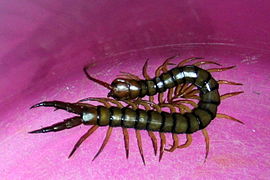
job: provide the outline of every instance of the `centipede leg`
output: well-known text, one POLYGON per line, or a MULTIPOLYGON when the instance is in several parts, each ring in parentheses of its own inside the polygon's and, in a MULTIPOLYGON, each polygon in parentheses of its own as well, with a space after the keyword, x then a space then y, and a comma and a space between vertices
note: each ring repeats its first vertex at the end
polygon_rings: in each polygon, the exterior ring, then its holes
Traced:
POLYGON ((225 94, 220 96, 220 99, 223 100, 228 98, 234 96, 238 95, 244 92, 245 91, 240 91, 238 92, 227 93, 225 94))
POLYGON ((244 124, 243 122, 231 116, 225 114, 217 113, 217 116, 215 117, 219 118, 223 118, 231 120, 239 123, 244 124))
POLYGON ((164 102, 164 98, 163 100, 164 93, 159 93, 158 96, 158 100, 159 104, 163 104, 164 102))
POLYGON ((180 63, 179 62, 177 66, 179 67, 184 65, 189 62, 200 59, 204 59, 201 57, 194 57, 186 59, 182 60, 180 63))
POLYGON ((168 58, 167 58, 162 65, 161 65, 156 69, 155 74, 156 77, 160 76, 161 72, 161 71, 166 72, 168 71, 167 68, 168 65, 176 65, 173 63, 168 62, 177 56, 173 56, 168 58))
POLYGON ((154 151, 155 157, 157 154, 157 139, 152 131, 148 131, 148 134, 151 139, 154 151))
POLYGON ((93 126, 80 138, 74 146, 71 152, 68 157, 69 158, 72 156, 79 147, 89 136, 95 132, 98 127, 98 126, 95 125, 93 126))
POLYGON ((118 76, 121 77, 123 76, 124 78, 138 80, 138 81, 141 80, 139 77, 133 74, 126 72, 119 72, 123 75, 118 76))
POLYGON ((108 108, 109 103, 107 102, 110 102, 116 105, 120 108, 123 108, 123 105, 121 103, 114 99, 106 98, 99 98, 87 97, 89 98, 85 98, 78 101, 78 102, 89 101, 96 101, 102 103, 106 106, 106 104, 108 108))
POLYGON ((167 96, 167 101, 170 102, 172 101, 174 89, 172 88, 171 87, 168 91, 167 96))
POLYGON ((141 136, 140 131, 141 130, 136 130, 136 134, 137 142, 139 150, 142 160, 145 166, 145 161, 143 153, 142 144, 141 136))
MULTIPOLYGON (((147 59, 143 67, 143 76, 146 80, 150 80, 151 79, 147 72, 148 60, 149 59, 147 59)), ((153 96, 149 96, 149 100, 150 102, 154 102, 154 97, 153 96)))
POLYGON ((210 139, 208 133, 206 129, 202 129, 202 132, 205 139, 206 147, 206 151, 204 163, 205 163, 208 156, 209 151, 210 147, 210 139))
POLYGON ((207 69, 208 72, 220 72, 232 69, 236 67, 237 66, 229 66, 231 67, 219 68, 215 68, 207 69))
POLYGON ((166 144, 166 138, 164 133, 161 132, 159 133, 160 137, 160 149, 159 162, 160 162, 163 156, 165 144, 166 144))
POLYGON ((129 156, 129 136, 127 128, 122 128, 124 137, 125 148, 126 154, 126 155, 127 160, 129 156))
MULTIPOLYGON (((193 90, 195 86, 191 84, 187 87, 187 88, 183 90, 182 96, 189 95, 193 90)), ((197 89, 196 88, 196 90, 197 90, 197 89)), ((198 89, 198 91, 199 91, 199 90, 198 89)))
POLYGON ((222 66, 218 63, 213 61, 200 61, 193 64, 195 66, 199 66, 207 64, 214 64, 220 66, 222 66))
POLYGON ((173 103, 178 103, 183 104, 184 103, 189 104, 193 106, 195 108, 198 106, 197 103, 193 102, 195 101, 187 100, 176 100, 178 101, 173 101, 173 103))
POLYGON ((172 135, 173 140, 173 144, 171 148, 169 149, 165 149, 165 151, 172 152, 178 148, 179 142, 178 135, 174 133, 172 135))
POLYGON ((103 150, 104 148, 107 144, 111 135, 112 131, 113 128, 111 127, 109 127, 107 131, 106 136, 104 140, 102 145, 97 153, 94 157, 92 161, 94 161, 103 150))
POLYGON ((175 106, 179 109, 179 112, 191 112, 191 109, 187 106, 183 104, 173 103, 171 104, 175 106))
POLYGON ((238 83, 230 81, 224 80, 218 80, 218 82, 217 80, 218 84, 222 84, 231 85, 244 85, 242 83, 238 83))
POLYGON ((149 59, 147 59, 143 67, 143 73, 142 71, 143 76, 146 80, 150 80, 151 79, 147 72, 148 62, 149 59))
POLYGON ((180 92, 184 85, 185 84, 179 84, 181 85, 177 85, 174 91, 174 95, 171 100, 172 101, 180 96, 179 92, 180 92))
POLYGON ((192 141, 192 137, 191 134, 186 134, 186 139, 187 139, 185 143, 186 144, 181 145, 176 148, 178 148, 183 149, 181 148, 186 148, 191 145, 192 141))

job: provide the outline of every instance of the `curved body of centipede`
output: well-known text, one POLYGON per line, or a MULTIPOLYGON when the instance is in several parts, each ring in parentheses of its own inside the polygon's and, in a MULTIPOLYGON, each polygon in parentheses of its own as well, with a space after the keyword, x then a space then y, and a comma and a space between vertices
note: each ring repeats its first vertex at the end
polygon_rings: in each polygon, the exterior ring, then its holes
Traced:
POLYGON ((220 64, 210 61, 201 61, 191 65, 182 65, 186 63, 201 58, 193 58, 187 59, 179 63, 177 67, 167 71, 167 65, 173 65, 168 61, 172 58, 168 58, 155 72, 156 77, 151 79, 146 71, 147 67, 147 61, 143 69, 143 74, 146 79, 144 80, 130 73, 125 73, 123 78, 118 78, 113 81, 111 85, 92 77, 87 73, 86 68, 84 70, 88 78, 102 85, 111 90, 108 95, 116 99, 102 98, 86 98, 76 103, 67 103, 58 101, 42 102, 31 107, 49 106, 75 113, 79 115, 48 127, 30 132, 31 133, 44 133, 54 131, 58 131, 74 127, 81 124, 92 125, 89 131, 81 137, 74 147, 69 157, 71 156, 84 140, 88 137, 100 126, 109 126, 105 139, 100 149, 94 159, 99 155, 107 143, 111 134, 113 127, 123 127, 124 139, 127 159, 129 150, 128 146, 129 142, 129 137, 127 128, 134 128, 136 131, 136 136, 140 153, 143 161, 145 163, 143 154, 140 130, 147 130, 152 141, 155 154, 157 154, 157 139, 152 131, 159 131, 160 139, 160 152, 159 159, 161 160, 164 150, 172 152, 178 148, 186 148, 191 144, 192 140, 191 134, 201 129, 205 138, 206 148, 205 160, 209 151, 209 137, 206 128, 215 117, 228 119, 242 123, 242 122, 226 114, 217 113, 217 108, 221 100, 242 93, 238 92, 229 93, 219 96, 219 84, 240 85, 242 84, 223 80, 216 81, 212 76, 210 72, 220 72, 234 67, 210 69, 206 70, 197 67, 203 64, 220 64), (166 139, 164 133, 172 133, 173 144, 170 149, 165 149, 166 139), (187 141, 180 146, 177 134, 186 134, 187 141), (88 100, 91 101, 98 101, 104 104, 104 106, 94 106, 90 104, 81 103, 88 100), (154 103, 153 98, 158 93, 158 104, 154 103), (170 113, 162 111, 163 107, 170 108, 170 113), (166 101, 163 98, 163 93, 168 89, 166 101), (117 100, 121 100, 127 104, 126 108, 117 100), (141 100, 145 96, 149 96, 149 101, 141 100), (197 104, 190 99, 198 100, 197 104), (192 105, 192 109, 184 104, 192 105), (144 110, 139 108, 140 105, 144 107, 144 110), (109 104, 114 103, 116 107, 109 104), (178 99, 180 97, 185 99, 178 99))
MULTIPOLYGON (((168 65, 175 65, 169 62, 169 61, 175 57, 170 57, 160 66, 156 69, 154 78, 150 78, 147 72, 148 59, 145 63, 143 67, 143 75, 145 79, 141 79, 137 76, 130 73, 122 72, 122 75, 114 80, 109 84, 98 79, 94 78, 88 74, 87 70, 88 66, 84 68, 84 72, 89 79, 105 87, 110 90, 107 97, 112 97, 118 100, 129 100, 140 99, 146 96, 149 96, 149 101, 153 102, 153 96, 158 94, 158 98, 159 104, 165 103, 163 97, 164 92, 168 90, 167 97, 168 103, 172 102, 172 100, 184 94, 186 95, 185 98, 194 97, 192 98, 199 99, 199 97, 194 95, 204 88, 207 88, 205 84, 209 84, 216 83, 214 88, 218 88, 218 84, 241 85, 243 84, 222 80, 216 82, 212 77, 210 73, 213 72, 219 72, 231 69, 236 66, 232 66, 224 68, 215 68, 206 70, 199 68, 200 65, 209 64, 221 65, 217 63, 212 61, 202 61, 203 58, 198 57, 190 58, 186 59, 182 61, 175 67, 169 70, 167 68, 168 65), (201 60, 191 65, 186 65, 184 64, 196 60, 201 60), (200 90, 192 90, 196 85, 200 90), (186 85, 190 83, 191 84, 188 88, 186 85), (174 91, 175 96, 171 97, 174 91), (189 94, 191 96, 186 96, 189 94), (175 91, 172 89, 175 88, 175 91)), ((243 91, 226 94, 226 97, 240 94, 243 91)))

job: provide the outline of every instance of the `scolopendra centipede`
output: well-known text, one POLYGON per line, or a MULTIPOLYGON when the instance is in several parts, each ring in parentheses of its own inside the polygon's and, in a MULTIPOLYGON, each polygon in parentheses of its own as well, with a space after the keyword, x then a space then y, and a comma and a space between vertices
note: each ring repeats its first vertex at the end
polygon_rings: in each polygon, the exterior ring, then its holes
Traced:
POLYGON ((66 120, 48 127, 30 132, 31 133, 44 133, 54 131, 58 131, 74 127, 82 124, 89 125, 93 125, 86 134, 83 135, 75 145, 69 156, 70 157, 85 139, 91 135, 99 126, 109 126, 106 136, 101 147, 93 160, 97 157, 104 148, 108 141, 113 127, 123 127, 123 132, 127 159, 128 158, 129 150, 128 146, 129 142, 129 136, 126 128, 135 128, 138 146, 144 165, 145 162, 143 154, 140 130, 147 130, 153 144, 155 155, 157 152, 157 140, 152 131, 158 131, 160 135, 160 153, 159 160, 161 160, 164 150, 171 152, 178 148, 184 148, 190 145, 192 141, 191 134, 201 129, 205 138, 206 146, 206 151, 205 160, 209 151, 209 137, 206 128, 215 117, 230 119, 242 123, 242 122, 228 115, 217 113, 217 108, 221 100, 241 93, 243 92, 230 93, 220 96, 218 90, 220 84, 242 85, 240 83, 236 83, 224 80, 216 81, 209 72, 221 71, 233 68, 233 67, 205 70, 196 66, 203 64, 218 64, 211 61, 204 61, 198 62, 193 65, 182 66, 184 63, 201 58, 189 58, 179 63, 178 66, 168 71, 166 66, 172 64, 168 62, 171 58, 168 58, 156 71, 156 77, 151 80, 146 71, 147 65, 146 61, 143 70, 143 74, 146 80, 141 80, 136 76, 129 73, 125 73, 126 79, 117 79, 113 81, 111 85, 91 77, 84 67, 84 70, 88 78, 102 85, 111 90, 108 96, 111 96, 117 100, 106 98, 86 98, 76 103, 67 103, 59 101, 51 101, 38 103, 30 108, 42 106, 50 106, 80 115, 66 120), (172 133, 173 143, 171 149, 165 149, 166 139, 164 133, 172 133), (185 133, 187 137, 186 143, 182 145, 178 145, 178 138, 177 134, 181 134, 185 133), (81 102, 87 100, 94 101, 98 101, 104 104, 104 106, 95 106, 81 102), (179 96, 198 99, 198 104, 188 99, 180 100, 176 100, 179 96), (158 93, 159 104, 155 104, 152 96, 158 93), (167 104, 163 99, 163 93, 168 89, 167 104), (162 107, 168 107, 172 113, 163 112, 162 107), (182 104, 183 102, 194 106, 193 110, 182 104), (146 94, 150 96, 149 101, 141 100, 146 94), (121 100, 129 105, 124 107, 118 100, 121 100), (175 108, 177 108, 186 113, 177 113, 175 108), (138 108, 139 105, 145 106, 145 110, 138 108), (109 102, 116 104, 117 107, 111 106, 109 102), (195 85, 198 89, 192 89, 195 85), (129 101, 133 99, 138 99, 135 101, 129 101), (199 92, 199 96, 195 95, 199 92), (186 97, 183 94, 189 95, 186 97), (187 83, 191 84, 189 87, 187 83), (174 90, 174 96, 172 95, 174 90))

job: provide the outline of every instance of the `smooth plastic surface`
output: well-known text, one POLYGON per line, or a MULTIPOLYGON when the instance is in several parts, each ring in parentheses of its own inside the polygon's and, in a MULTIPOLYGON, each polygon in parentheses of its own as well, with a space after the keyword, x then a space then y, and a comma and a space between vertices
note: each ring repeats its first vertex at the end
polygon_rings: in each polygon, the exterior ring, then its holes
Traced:
MULTIPOLYGON (((87 0, 73 1, 54 0, 18 1, 0 2, 0 163, 0 175, 4 179, 166 179, 266 179, 270 176, 269 108, 270 66, 270 26, 269 1, 216 1, 212 0, 202 1, 195 0, 175 1, 101 1, 91 1, 87 0), (219 108, 219 112, 228 114, 243 121, 243 125, 224 119, 216 119, 207 127, 211 140, 209 157, 204 164, 205 144, 201 133, 194 133, 192 145, 188 148, 165 154, 161 162, 154 156, 151 142, 146 132, 142 132, 146 166, 142 163, 137 147, 134 130, 130 129, 130 158, 126 161, 125 156, 123 136, 120 128, 114 129, 110 141, 104 150, 94 162, 91 161, 105 137, 106 128, 101 128, 85 142, 71 158, 67 158, 73 146, 79 138, 89 127, 83 126, 57 133, 37 134, 28 134, 27 132, 55 123, 72 116, 64 111, 55 111, 51 108, 40 108, 29 110, 30 106, 43 100, 60 100, 73 102, 86 97, 103 97, 107 95, 108 90, 87 80, 82 70, 83 66, 91 63, 90 73, 97 78, 111 82, 121 70, 140 75, 145 60, 149 58, 149 71, 152 76, 154 71, 168 56, 180 55, 174 62, 193 56, 204 57, 226 66, 237 65, 235 69, 220 73, 214 73, 215 79, 224 79, 243 83, 243 86, 221 86, 221 93, 245 90, 244 94, 224 100, 219 108)), ((172 143, 170 134, 167 135, 168 144, 172 143)), ((180 142, 184 142, 185 138, 181 135, 180 142)))

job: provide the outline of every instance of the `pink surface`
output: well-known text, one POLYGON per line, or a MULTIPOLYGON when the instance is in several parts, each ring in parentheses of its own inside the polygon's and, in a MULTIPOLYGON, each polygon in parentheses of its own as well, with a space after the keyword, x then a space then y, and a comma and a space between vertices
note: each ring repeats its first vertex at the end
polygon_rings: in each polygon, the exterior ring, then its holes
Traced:
POLYGON ((269 1, 256 2, 250 1, 230 1, 218 2, 213 0, 201 1, 147 1, 130 2, 122 1, 55 1, 17 1, 19 0, 0 2, 0 82, 1 86, 0 93, 0 174, 3 179, 140 179, 245 179, 267 179, 270 174, 269 109, 270 65, 270 44, 269 1), (189 148, 165 154, 161 163, 153 154, 152 146, 146 131, 142 133, 145 156, 147 165, 142 164, 137 148, 134 131, 130 129, 130 160, 125 160, 123 136, 120 128, 114 129, 111 139, 104 151, 94 162, 91 161, 103 140, 106 128, 101 128, 82 145, 71 159, 66 158, 76 141, 89 127, 83 126, 56 133, 31 135, 26 132, 61 121, 71 115, 62 111, 53 112, 51 108, 28 109, 31 105, 44 100, 60 100, 73 102, 89 96, 99 97, 106 96, 107 90, 87 80, 82 71, 82 67, 89 63, 94 66, 89 70, 94 76, 109 82, 121 71, 126 71, 140 75, 144 60, 150 58, 148 71, 152 73, 165 58, 179 53, 181 59, 193 56, 201 56, 227 66, 236 65, 237 69, 213 75, 218 79, 226 79, 237 82, 242 82, 245 86, 221 86, 221 93, 245 90, 244 94, 223 101, 218 112, 226 113, 244 121, 244 126, 226 119, 215 119, 207 129, 211 138, 211 148, 207 162, 203 164, 205 150, 202 133, 195 133, 193 143, 189 148))

